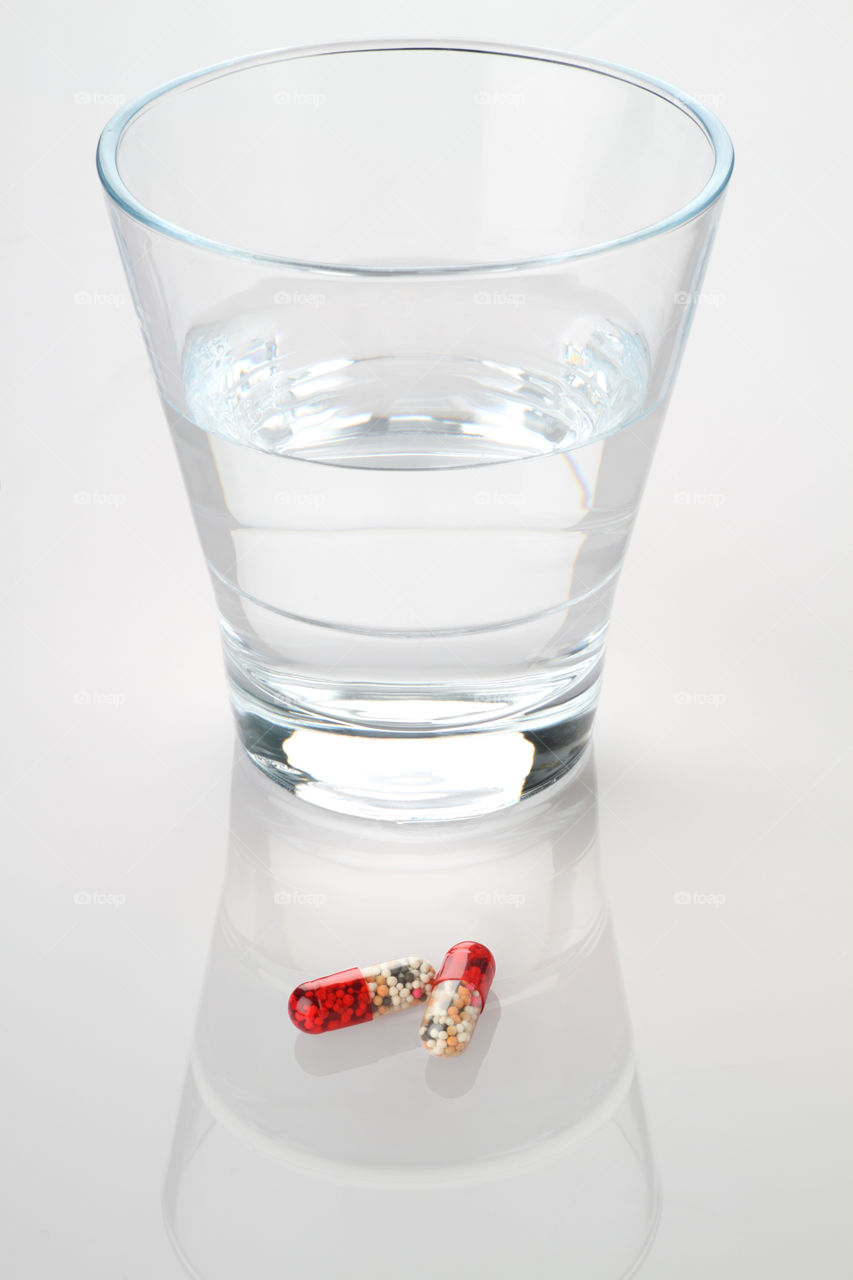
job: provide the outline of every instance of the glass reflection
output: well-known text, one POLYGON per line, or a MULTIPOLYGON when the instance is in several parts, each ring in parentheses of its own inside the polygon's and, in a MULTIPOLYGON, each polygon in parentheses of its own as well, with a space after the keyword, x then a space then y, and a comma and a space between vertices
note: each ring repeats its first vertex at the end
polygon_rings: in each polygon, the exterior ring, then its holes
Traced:
POLYGON ((585 1280, 616 1280, 635 1271, 650 1244, 657 1217, 656 1181, 633 1056, 631 1031, 600 870, 595 773, 591 754, 560 783, 506 811, 451 823, 397 824, 345 817, 298 800, 266 778, 238 750, 234 763, 229 858, 165 1190, 165 1213, 175 1248, 189 1272, 206 1280, 281 1277, 283 1267, 303 1276, 433 1277, 443 1269, 510 1277, 523 1268, 540 1278, 575 1273, 585 1280), (418 1042, 419 1010, 316 1037, 299 1034, 287 1015, 287 996, 300 980, 400 956, 423 955, 437 967, 448 947, 464 938, 482 940, 497 957, 497 975, 476 1035, 464 1057, 445 1061, 426 1054, 418 1042))

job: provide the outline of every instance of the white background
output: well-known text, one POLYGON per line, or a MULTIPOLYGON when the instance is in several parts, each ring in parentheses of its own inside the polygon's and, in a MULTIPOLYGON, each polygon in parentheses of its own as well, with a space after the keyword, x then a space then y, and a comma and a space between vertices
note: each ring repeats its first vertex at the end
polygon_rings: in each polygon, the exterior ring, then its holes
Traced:
POLYGON ((143 5, 1 0, 4 161, 0 178, 2 486, 3 733, 0 818, 3 830, 2 1107, 8 1112, 0 1200, 9 1277, 80 1276, 90 1280, 179 1276, 160 1218, 159 1198, 224 864, 232 738, 210 591, 95 178, 94 147, 114 94, 129 98, 182 72, 259 48, 373 36, 456 36, 561 48, 634 66, 693 92, 719 113, 734 138, 737 165, 711 266, 618 597, 597 736, 603 858, 664 1194, 659 1238, 641 1273, 648 1280, 715 1277, 832 1280, 850 1275, 850 1149, 848 690, 850 349, 849 19, 840 1, 684 4, 682 0, 521 5, 481 0, 426 5, 149 0, 143 5), (75 905, 79 891, 124 895, 121 909, 75 905), (718 905, 675 902, 678 893, 715 896, 718 905))

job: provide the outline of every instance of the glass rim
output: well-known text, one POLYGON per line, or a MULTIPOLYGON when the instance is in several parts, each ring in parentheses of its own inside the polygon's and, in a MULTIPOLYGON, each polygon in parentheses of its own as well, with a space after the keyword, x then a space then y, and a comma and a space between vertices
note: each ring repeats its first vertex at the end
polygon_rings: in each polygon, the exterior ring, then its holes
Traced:
POLYGON ((122 106, 108 121, 99 138, 96 157, 98 175, 108 197, 129 216, 149 229, 179 242, 236 260, 291 270, 347 276, 449 276, 507 272, 554 266, 598 255, 661 236, 698 218, 723 195, 734 167, 734 148, 729 134, 716 115, 696 99, 664 81, 614 63, 531 47, 445 39, 391 39, 354 41, 278 49, 234 58, 188 73, 164 83, 122 106), (419 51, 487 54, 546 62, 609 77, 654 94, 691 118, 707 139, 714 153, 714 168, 702 189, 688 202, 662 219, 614 239, 529 258, 493 262, 419 266, 368 266, 312 261, 245 249, 201 235, 159 216, 128 189, 118 169, 118 150, 129 126, 157 101, 178 90, 271 63, 350 53, 419 51))

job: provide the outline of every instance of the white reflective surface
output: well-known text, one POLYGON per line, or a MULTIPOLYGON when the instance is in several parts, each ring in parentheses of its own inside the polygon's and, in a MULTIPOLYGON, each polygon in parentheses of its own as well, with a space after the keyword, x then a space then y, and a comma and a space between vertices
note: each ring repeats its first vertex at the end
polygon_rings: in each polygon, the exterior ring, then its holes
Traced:
POLYGON ((304 1274, 344 1274, 369 1256, 375 1277, 407 1275, 428 1277, 448 1250, 460 1273, 536 1267, 538 1274, 560 1274, 567 1266, 590 1278, 625 1276, 647 1249, 657 1217, 656 1186, 613 935, 600 878, 595 783, 591 759, 563 783, 509 813, 447 825, 399 826, 327 815, 283 792, 239 756, 233 778, 229 859, 164 1195, 167 1221, 177 1249, 194 1273, 214 1280, 244 1270, 256 1277, 280 1275, 284 1239, 288 1263, 304 1274), (498 974, 469 1050, 458 1063, 427 1058, 418 1039, 419 1011, 311 1038, 296 1031, 286 1014, 286 997, 300 979, 405 952, 407 941, 437 960, 460 938, 485 939, 498 960, 498 974), (482 1230, 501 1203, 515 1205, 513 1232, 482 1230))
MULTIPOLYGON (((632 1182, 607 1183, 631 1167, 594 1144, 647 1123, 661 1187, 661 1221, 642 1280, 845 1279, 850 1273, 850 899, 847 448, 837 373, 849 363, 849 178, 828 120, 844 118, 849 18, 834 1, 790 8, 650 4, 536 12, 486 0, 406 12, 377 0, 360 9, 154 4, 142 9, 11 0, 2 17, 8 153, 0 183, 0 257, 4 274, 0 541, 4 728, 0 750, 3 1142, 0 1265, 14 1280, 181 1280, 170 1229, 203 1276, 262 1276, 274 1266, 326 1280, 320 1243, 293 1242, 286 1208, 315 1213, 315 1186, 332 1187, 341 1218, 377 1241, 354 1250, 348 1274, 368 1280, 393 1256, 414 1276, 426 1217, 465 1200, 498 1280, 518 1275, 518 1188, 525 1186, 525 1241, 544 1275, 564 1276, 560 1241, 591 1249, 599 1275, 614 1275, 643 1233, 652 1168, 645 1156, 632 1182), (377 884, 375 867, 359 877, 312 828, 298 843, 247 800, 231 808, 232 739, 210 590, 93 171, 94 141, 116 102, 182 71, 249 49, 402 30, 558 46, 640 67, 705 96, 733 133, 739 167, 620 587, 595 738, 601 851, 571 852, 552 884, 538 878, 560 842, 547 835, 496 860, 448 854, 442 867, 460 910, 445 920, 397 887, 422 871, 395 871, 392 929, 423 928, 424 939, 372 946, 382 895, 361 899, 365 915, 324 934, 267 893, 277 882, 343 902, 377 884), (525 871, 531 901, 492 911, 507 954, 469 1052, 460 1062, 429 1062, 407 1017, 299 1043, 282 1010, 291 975, 308 976, 329 949, 354 962, 448 945, 488 915, 473 894, 517 883, 525 871), (537 1000, 520 994, 549 946, 566 973, 553 1040, 535 1018, 551 1114, 512 1035, 537 1000), (444 1158, 420 1111, 432 1117, 472 1112, 484 1122, 463 1135, 465 1164, 500 1175, 445 1192, 431 1184, 444 1158), (308 1124, 332 1096, 361 1096, 376 1140, 369 1150, 353 1128, 308 1124), (414 1209, 387 1226, 377 1218, 389 1175, 414 1209), (401 1121, 389 1125, 368 1082, 392 1093, 401 1121), (421 1135, 428 1159, 419 1174, 406 1136, 421 1135), (548 1184, 549 1142, 563 1180, 548 1184), (591 928, 607 901, 609 932, 591 928), (643 1104, 630 1082, 638 1062, 643 1104)), ((317 1229, 327 1249, 341 1248, 335 1230, 317 1229)))

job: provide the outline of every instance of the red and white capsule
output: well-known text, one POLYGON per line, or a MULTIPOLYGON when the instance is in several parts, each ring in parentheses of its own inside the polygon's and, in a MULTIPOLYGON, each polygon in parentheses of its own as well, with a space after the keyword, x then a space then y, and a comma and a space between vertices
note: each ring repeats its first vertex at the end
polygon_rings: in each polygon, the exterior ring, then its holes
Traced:
POLYGON ((496 968, 493 954, 482 944, 470 940, 457 944, 449 950, 436 976, 420 1027, 420 1036, 425 1049, 436 1056, 445 1057, 458 1056, 467 1049, 491 987, 496 968))
POLYGON ((421 957, 408 957, 363 968, 352 968, 301 984, 291 993, 288 1006, 291 1019, 298 1029, 309 1034, 319 1034, 370 1021, 378 1016, 404 1010, 427 1000, 432 992, 435 975, 435 969, 421 957))

